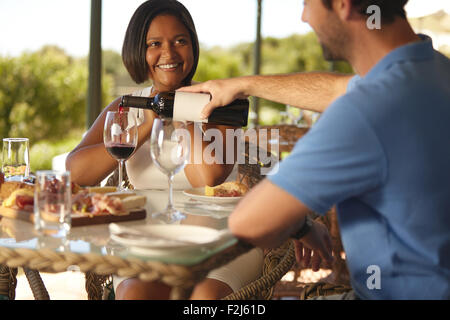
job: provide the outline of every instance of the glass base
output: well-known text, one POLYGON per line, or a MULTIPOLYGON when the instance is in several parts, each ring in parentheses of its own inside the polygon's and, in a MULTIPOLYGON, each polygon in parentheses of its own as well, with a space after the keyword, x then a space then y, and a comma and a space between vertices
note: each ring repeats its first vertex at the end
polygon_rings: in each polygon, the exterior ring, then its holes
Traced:
POLYGON ((186 218, 185 214, 175 209, 166 209, 165 211, 161 212, 153 213, 151 217, 156 220, 157 220, 165 224, 170 224, 175 223, 182 220, 186 218))

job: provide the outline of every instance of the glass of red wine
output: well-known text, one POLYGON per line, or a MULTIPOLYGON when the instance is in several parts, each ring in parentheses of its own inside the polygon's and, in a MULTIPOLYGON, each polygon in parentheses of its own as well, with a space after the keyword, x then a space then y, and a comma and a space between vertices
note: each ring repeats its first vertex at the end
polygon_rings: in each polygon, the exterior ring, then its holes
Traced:
POLYGON ((135 150, 137 145, 138 131, 136 119, 133 113, 129 113, 128 111, 108 111, 106 117, 104 125, 104 132, 103 136, 106 149, 111 156, 118 160, 119 164, 119 174, 118 191, 122 192, 127 190, 123 186, 123 168, 126 160, 132 155, 135 150))

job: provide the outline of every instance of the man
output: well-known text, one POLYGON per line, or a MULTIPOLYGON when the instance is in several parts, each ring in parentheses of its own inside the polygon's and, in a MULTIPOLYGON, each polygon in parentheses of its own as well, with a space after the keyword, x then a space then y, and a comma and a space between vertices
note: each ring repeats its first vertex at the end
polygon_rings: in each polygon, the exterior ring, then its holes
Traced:
POLYGON ((313 259, 317 265, 321 259, 331 260, 327 233, 319 223, 307 221, 306 214, 310 209, 323 214, 333 205, 337 204, 339 224, 353 288, 357 297, 364 299, 450 299, 450 60, 433 49, 431 39, 414 33, 405 17, 404 6, 408 0, 305 0, 302 20, 309 23, 319 38, 326 58, 332 60, 344 59, 349 62, 357 73, 352 79, 342 76, 312 73, 269 76, 256 76, 206 82, 183 90, 212 93, 212 100, 205 108, 206 115, 214 108, 237 98, 251 95, 318 111, 326 110, 314 127, 297 144, 293 152, 280 165, 278 172, 270 176, 254 188, 230 216, 229 227, 235 235, 260 247, 274 247, 296 234, 302 244, 315 252, 313 259), (366 9, 375 3, 381 11, 381 29, 368 29, 366 9))

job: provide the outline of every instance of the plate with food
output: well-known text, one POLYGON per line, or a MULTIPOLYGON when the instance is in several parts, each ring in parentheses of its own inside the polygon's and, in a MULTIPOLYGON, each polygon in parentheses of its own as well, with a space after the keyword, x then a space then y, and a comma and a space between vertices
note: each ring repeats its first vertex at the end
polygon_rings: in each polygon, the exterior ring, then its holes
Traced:
MULTIPOLYGON (((107 187, 99 188, 82 188, 72 182, 72 212, 71 217, 72 223, 72 227, 107 223, 134 220, 145 219, 146 215, 145 205, 146 203, 146 197, 138 195, 132 192, 124 193, 115 192, 116 188, 107 187)), ((22 220, 33 223, 34 219, 34 185, 29 183, 12 181, 0 183, 0 215, 9 218, 22 220)), ((50 211, 43 213, 46 219, 52 221, 58 221, 60 216, 50 211)))
POLYGON ((248 187, 245 185, 236 181, 231 181, 212 187, 208 186, 197 188, 188 189, 183 191, 183 194, 191 198, 196 200, 208 202, 223 203, 236 203, 248 192, 248 187))

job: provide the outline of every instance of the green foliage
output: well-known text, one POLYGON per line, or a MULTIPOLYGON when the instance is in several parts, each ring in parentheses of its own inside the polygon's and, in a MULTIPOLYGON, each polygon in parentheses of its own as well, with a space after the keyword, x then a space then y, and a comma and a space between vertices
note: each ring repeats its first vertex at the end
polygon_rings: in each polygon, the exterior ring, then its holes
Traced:
MULTIPOLYGON (((52 46, 47 46, 34 53, 26 53, 16 58, 0 58, 0 112, 0 136, 23 137, 29 137, 31 145, 40 140, 54 141, 65 137, 70 130, 84 128, 85 124, 87 84, 88 71, 85 61, 72 59, 60 49, 52 46)), ((104 77, 103 95, 105 99, 109 99, 109 93, 112 82, 108 77, 104 77)))
POLYGON ((30 163, 31 171, 35 172, 38 170, 50 170, 52 167, 52 159, 56 156, 70 151, 74 149, 78 144, 81 140, 83 130, 72 130, 70 135, 62 139, 55 142, 54 140, 42 140, 33 144, 30 149, 30 163))
POLYGON ((242 75, 240 68, 241 63, 241 59, 239 55, 230 54, 227 50, 217 47, 208 50, 201 48, 201 52, 197 69, 196 73, 193 80, 200 82, 206 81, 212 79, 217 79, 235 77, 242 75))

